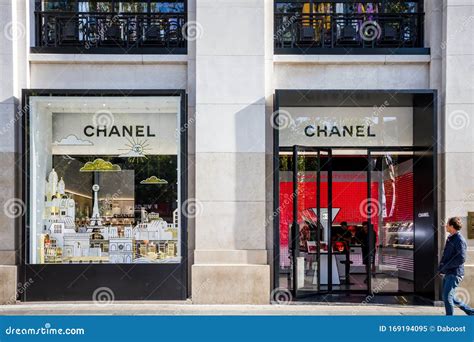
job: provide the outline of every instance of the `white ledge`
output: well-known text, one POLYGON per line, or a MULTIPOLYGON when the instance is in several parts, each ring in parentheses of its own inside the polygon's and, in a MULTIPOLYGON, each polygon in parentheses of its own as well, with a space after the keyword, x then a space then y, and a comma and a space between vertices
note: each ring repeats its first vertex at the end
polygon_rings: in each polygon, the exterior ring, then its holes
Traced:
POLYGON ((53 53, 49 54, 33 53, 28 55, 30 63, 43 64, 186 64, 188 60, 188 55, 183 55, 169 54, 163 55, 115 54, 57 54, 53 53))
POLYGON ((414 64, 424 64, 429 63, 431 58, 430 55, 274 55, 273 59, 274 63, 284 63, 288 64, 290 63, 313 64, 414 64))

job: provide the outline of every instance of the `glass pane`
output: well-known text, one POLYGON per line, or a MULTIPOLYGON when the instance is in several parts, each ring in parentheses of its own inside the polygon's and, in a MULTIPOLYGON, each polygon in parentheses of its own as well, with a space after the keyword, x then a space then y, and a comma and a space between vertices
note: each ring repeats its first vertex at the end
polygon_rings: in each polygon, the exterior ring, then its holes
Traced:
POLYGON ((146 1, 117 1, 115 4, 115 10, 119 12, 120 13, 131 13, 146 13, 147 11, 148 5, 146 1))
POLYGON ((387 1, 385 5, 384 6, 384 12, 387 13, 404 13, 417 12, 418 4, 416 1, 396 0, 390 0, 392 1, 387 1))
POLYGON ((276 8, 275 10, 277 14, 282 13, 286 13, 299 12, 302 10, 303 4, 301 3, 292 3, 288 2, 286 3, 278 3, 276 4, 276 8))
POLYGON ((72 98, 60 97, 50 98, 32 97, 30 103, 32 110, 30 126, 31 143, 30 226, 31 263, 171 263, 180 261, 179 183, 179 147, 175 132, 178 126, 179 98, 72 98))
MULTIPOLYGON (((332 230, 332 243, 336 261, 336 273, 340 282, 340 286, 334 286, 335 290, 368 290, 366 268, 364 262, 366 258, 366 252, 368 244, 367 234, 364 227, 367 217, 362 207, 367 201, 367 192, 368 188, 367 177, 367 150, 333 150, 332 196, 333 210, 335 214, 332 230)), ((376 193, 376 188, 372 182, 371 187, 372 193, 376 193)))
POLYGON ((112 1, 98 1, 90 0, 92 1, 87 1, 79 3, 80 8, 85 10, 83 11, 98 12, 113 12, 113 10, 112 1))
POLYGON ((45 0, 44 2, 43 0, 43 10, 46 11, 75 11, 75 2, 73 1, 64 0, 54 1, 45 0))
POLYGON ((378 197, 373 201, 376 208, 372 214, 372 222, 380 227, 380 233, 377 239, 376 263, 377 267, 375 276, 372 281, 372 289, 381 292, 409 292, 413 291, 413 244, 414 240, 413 171, 413 154, 400 152, 374 153, 372 178, 378 185, 378 197))
MULTIPOLYGON (((323 9, 325 13, 365 14, 366 13, 413 13, 418 11, 418 1, 414 0, 397 0, 375 1, 363 1, 359 2, 355 1, 336 1, 314 0, 313 3, 313 13, 322 13, 323 9)), ((280 1, 275 5, 276 13, 281 13, 298 12, 302 11, 306 13, 310 13, 311 5, 310 1, 303 1, 299 2, 293 1, 280 1)))
MULTIPOLYGON (((299 253, 296 262, 298 273, 298 290, 303 291, 318 291, 317 256, 317 233, 320 232, 320 241, 323 241, 321 249, 325 249, 327 245, 327 228, 322 230, 318 221, 317 212, 317 178, 318 162, 317 153, 313 152, 305 152, 301 151, 298 157, 298 209, 299 245, 299 253)), ((327 208, 327 200, 321 206, 327 208)))
POLYGON ((280 152, 279 189, 280 187, 279 202, 279 212, 280 228, 279 232, 280 242, 280 257, 279 261, 280 275, 280 287, 291 288, 291 271, 290 248, 289 244, 290 242, 290 230, 293 220, 293 188, 292 153, 280 152))
POLYGON ((151 12, 155 13, 184 13, 184 2, 180 1, 170 2, 172 1, 152 1, 150 4, 151 12))
MULTIPOLYGON (((80 12, 98 12, 143 13, 147 13, 149 4, 151 13, 184 13, 184 0, 168 1, 162 1, 130 0, 117 1, 105 0, 78 0, 77 5, 80 12)), ((44 0, 38 2, 37 5, 42 4, 42 9, 46 11, 53 11, 57 10, 64 11, 76 11, 76 1, 60 0, 44 0)))
MULTIPOLYGON (((318 173, 318 163, 322 163, 320 167, 324 170, 327 165, 328 160, 327 155, 323 153, 319 161, 317 152, 300 151, 298 155, 297 165, 298 169, 298 187, 297 226, 299 230, 299 240, 297 256, 292 265, 297 270, 297 285, 298 291, 303 292, 310 293, 318 291, 318 281, 322 291, 327 290, 328 286, 328 249, 330 245, 328 207, 328 200, 327 171, 321 172, 321 176, 320 219, 318 219, 318 211, 317 207, 318 201, 317 177, 318 173), (320 255, 320 262, 318 262, 318 255, 320 255), (318 273, 318 266, 320 270, 318 273)), ((288 208, 281 207, 282 213, 292 211, 294 207, 288 208)), ((293 196, 292 188, 287 190, 286 196, 293 196)))

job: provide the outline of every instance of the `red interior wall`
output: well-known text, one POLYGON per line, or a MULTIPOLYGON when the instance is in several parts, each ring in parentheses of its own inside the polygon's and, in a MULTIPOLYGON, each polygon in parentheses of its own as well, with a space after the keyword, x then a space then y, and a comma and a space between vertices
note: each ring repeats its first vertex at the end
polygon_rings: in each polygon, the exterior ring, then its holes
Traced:
MULTIPOLYGON (((347 221, 349 224, 354 223, 360 224, 368 218, 364 215, 364 211, 360 209, 362 203, 366 201, 367 197, 367 182, 333 182, 333 207, 341 209, 333 221, 336 225, 343 221, 347 221)), ((293 219, 292 211, 293 209, 293 200, 292 196, 293 190, 293 182, 280 182, 280 246, 288 246, 288 228, 293 219)), ((305 209, 316 208, 316 182, 301 182, 298 188, 299 193, 298 200, 298 212, 300 213, 305 209)), ((321 208, 327 207, 328 182, 321 182, 321 208)), ((371 182, 371 194, 372 198, 378 200, 378 182, 371 182)), ((378 231, 377 222, 373 222, 375 231, 378 231)), ((298 221, 302 218, 299 214, 298 221)))
MULTIPOLYGON (((413 173, 411 172, 395 178, 395 192, 396 196, 395 201, 395 209, 392 216, 384 219, 385 222, 413 221, 413 188, 413 173)), ((392 206, 393 193, 393 188, 390 180, 384 180, 387 215, 390 211, 392 206)))
MULTIPOLYGON (((360 224, 368 219, 361 208, 361 204, 367 199, 367 183, 363 182, 333 182, 333 207, 341 209, 334 220, 335 225, 343 221, 360 224)), ((413 221, 413 172, 395 177, 395 209, 391 217, 384 218, 384 222, 413 221)), ((288 246, 288 228, 292 221, 293 199, 292 200, 293 182, 280 182, 280 242, 281 246, 288 246)), ((316 182, 299 182, 298 211, 300 213, 305 209, 316 208, 316 182)), ((394 191, 390 180, 385 180, 384 183, 386 202, 386 208, 387 214, 390 213, 394 191)), ((327 182, 321 182, 321 208, 327 207, 327 182)), ((371 197, 379 202, 381 207, 382 200, 378 195, 378 182, 372 182, 371 187, 371 197)), ((375 230, 378 233, 378 222, 373 222, 375 230)), ((301 220, 300 214, 297 221, 301 220)))

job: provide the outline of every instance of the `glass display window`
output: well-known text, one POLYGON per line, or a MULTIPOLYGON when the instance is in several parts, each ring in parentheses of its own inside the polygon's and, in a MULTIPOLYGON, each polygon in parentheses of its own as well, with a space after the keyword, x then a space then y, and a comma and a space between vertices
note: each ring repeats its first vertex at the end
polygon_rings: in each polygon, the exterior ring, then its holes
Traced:
POLYGON ((106 263, 179 263, 181 259, 180 241, 181 237, 180 206, 180 145, 179 141, 180 96, 146 97, 53 97, 31 96, 29 103, 30 108, 29 129, 29 238, 30 264, 106 263))

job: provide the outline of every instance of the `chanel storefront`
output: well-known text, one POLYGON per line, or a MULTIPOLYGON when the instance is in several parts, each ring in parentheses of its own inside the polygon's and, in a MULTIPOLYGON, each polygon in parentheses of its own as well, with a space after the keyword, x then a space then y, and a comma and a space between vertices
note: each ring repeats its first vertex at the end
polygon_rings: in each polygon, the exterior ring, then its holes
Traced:
POLYGON ((96 294, 97 290, 111 291, 116 299, 186 299, 186 218, 182 213, 181 207, 186 198, 186 130, 181 128, 185 121, 185 91, 71 91, 29 90, 24 92, 23 140, 23 194, 27 208, 24 220, 22 282, 32 278, 35 285, 25 291, 23 300, 87 300, 107 293, 96 294))
POLYGON ((275 97, 274 138, 274 212, 278 214, 274 224, 275 271, 274 283, 276 287, 289 288, 297 299, 315 298, 319 295, 346 293, 408 295, 434 300, 437 292, 435 279, 438 245, 436 183, 436 93, 430 90, 413 91, 387 90, 278 90, 275 97))
MULTIPOLYGON (((23 98, 23 196, 28 209, 24 217, 22 281, 33 279, 35 285, 25 290, 22 301, 89 300, 99 291, 111 291, 117 300, 187 299, 187 223, 186 219, 187 179, 186 116, 184 91, 79 91, 27 90, 23 98)), ((438 235, 436 201, 436 93, 430 90, 414 91, 319 91, 277 90, 275 95, 274 140, 274 266, 273 288, 288 288, 297 300, 332 294, 364 294, 413 295, 433 301, 437 292, 435 279, 438 248, 438 235)))

